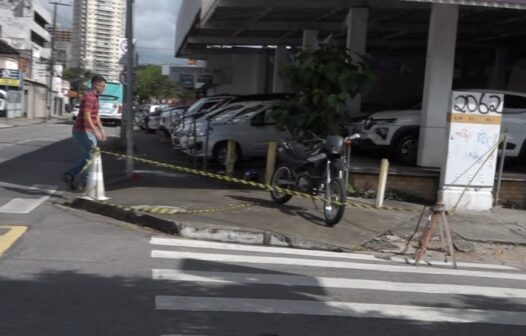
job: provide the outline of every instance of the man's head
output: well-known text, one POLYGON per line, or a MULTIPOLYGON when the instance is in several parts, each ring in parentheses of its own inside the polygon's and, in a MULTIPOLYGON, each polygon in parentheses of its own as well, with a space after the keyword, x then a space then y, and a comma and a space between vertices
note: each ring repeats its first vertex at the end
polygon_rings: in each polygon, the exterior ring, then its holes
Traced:
POLYGON ((104 91, 106 83, 106 79, 103 76, 99 75, 94 75, 92 78, 91 82, 92 88, 95 92, 97 95, 101 95, 104 91))

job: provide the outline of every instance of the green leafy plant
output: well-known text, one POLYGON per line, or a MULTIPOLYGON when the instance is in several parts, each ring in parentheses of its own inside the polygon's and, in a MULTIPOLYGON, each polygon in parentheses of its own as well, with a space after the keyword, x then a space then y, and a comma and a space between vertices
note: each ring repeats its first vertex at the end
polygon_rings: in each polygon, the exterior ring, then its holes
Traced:
POLYGON ((165 98, 184 98, 191 97, 192 93, 183 88, 179 83, 172 81, 166 76, 162 75, 161 67, 156 65, 148 65, 144 66, 140 66, 136 74, 135 89, 134 95, 141 101, 148 100, 152 98, 160 99, 165 98))
POLYGON ((372 87, 374 80, 373 75, 369 68, 369 57, 362 55, 352 55, 350 50, 339 47, 331 42, 320 46, 318 49, 307 48, 300 52, 293 63, 285 66, 281 70, 281 75, 295 95, 284 100, 275 107, 274 116, 280 129, 287 129, 295 138, 306 139, 314 136, 323 137, 328 135, 341 133, 341 128, 348 119, 348 105, 352 98, 359 94, 364 94, 372 87))

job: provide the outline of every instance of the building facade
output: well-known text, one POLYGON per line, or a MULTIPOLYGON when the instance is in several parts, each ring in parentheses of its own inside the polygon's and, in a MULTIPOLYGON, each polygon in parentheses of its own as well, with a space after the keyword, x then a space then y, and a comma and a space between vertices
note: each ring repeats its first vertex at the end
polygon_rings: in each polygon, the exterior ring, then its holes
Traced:
MULTIPOLYGON (((68 29, 57 27, 54 32, 55 42, 55 63, 64 65, 64 69, 77 66, 73 61, 72 49, 73 31, 70 29, 68 29)), ((52 28, 50 32, 53 32, 52 28)))
POLYGON ((122 67, 119 63, 119 41, 124 37, 125 29, 125 0, 75 0, 74 9, 73 40, 73 62, 75 66, 101 74, 109 80, 118 80, 122 67))
POLYGON ((51 35, 48 29, 52 22, 52 16, 49 10, 43 6, 41 2, 37 0, 13 0, 0 2, 0 38, 19 51, 26 64, 22 70, 24 73, 24 77, 41 83, 47 83, 48 79, 48 67, 50 55, 50 49, 51 35))

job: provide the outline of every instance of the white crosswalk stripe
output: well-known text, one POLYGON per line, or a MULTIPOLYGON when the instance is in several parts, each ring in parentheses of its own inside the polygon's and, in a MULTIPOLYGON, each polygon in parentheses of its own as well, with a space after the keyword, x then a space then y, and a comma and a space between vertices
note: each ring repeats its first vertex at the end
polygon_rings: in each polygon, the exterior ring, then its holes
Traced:
MULTIPOLYGON (((349 259, 379 261, 390 261, 398 263, 411 263, 412 261, 407 258, 394 257, 384 258, 369 254, 346 253, 314 250, 305 250, 277 247, 253 246, 249 245, 231 244, 214 242, 191 240, 176 240, 168 238, 152 237, 150 243, 154 245, 188 247, 194 247, 212 249, 238 251, 274 253, 296 255, 323 257, 329 257, 337 259, 349 259)), ((458 267, 470 267, 486 269, 518 270, 512 266, 461 262, 457 262, 458 267)), ((444 267, 452 267, 452 262, 435 261, 430 262, 426 263, 431 266, 444 267)), ((422 264, 426 262, 422 260, 422 264)))
POLYGON ((28 214, 30 213, 43 203, 49 199, 52 195, 57 193, 57 186, 39 185, 34 185, 30 187, 23 186, 2 182, 0 185, 6 187, 16 188, 22 190, 29 195, 33 194, 38 195, 43 195, 37 198, 14 198, 10 200, 6 203, 0 207, 0 213, 17 214, 28 214))
MULTIPOLYGON (((410 321, 424 323, 447 323, 466 326, 487 325, 521 328, 526 326, 526 273, 509 266, 472 263, 462 263, 460 269, 443 268, 448 264, 433 261, 422 267, 416 267, 403 258, 384 258, 366 254, 344 253, 220 243, 155 237, 149 241, 152 247, 151 256, 158 266, 151 269, 153 281, 179 284, 167 291, 155 296, 155 307, 159 311, 187 314, 202 312, 213 314, 249 314, 300 316, 336 317, 354 319, 382 319, 386 321, 410 321)), ((183 335, 179 329, 164 335, 183 335)))

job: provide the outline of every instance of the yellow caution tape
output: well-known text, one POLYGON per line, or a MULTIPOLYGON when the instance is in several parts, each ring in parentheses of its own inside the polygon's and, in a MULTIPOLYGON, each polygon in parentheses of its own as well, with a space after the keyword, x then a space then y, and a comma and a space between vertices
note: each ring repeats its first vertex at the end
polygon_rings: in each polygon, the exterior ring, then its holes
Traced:
MULTIPOLYGON (((135 211, 156 214, 163 214, 167 215, 180 214, 202 214, 218 212, 232 211, 236 210, 245 209, 255 205, 255 203, 245 203, 237 205, 233 205, 228 207, 218 208, 196 209, 184 209, 166 206, 150 206, 146 205, 136 206, 126 206, 113 203, 105 201, 95 201, 94 202, 105 205, 120 209, 126 211, 135 211)), ((67 203, 72 204, 73 200, 67 203)))
POLYGON ((367 209, 378 209, 394 211, 413 212, 420 212, 421 210, 408 209, 393 207, 380 207, 382 208, 367 204, 348 201, 344 203, 334 200, 328 200, 323 197, 324 196, 312 195, 306 193, 265 184, 242 179, 204 171, 166 163, 160 162, 138 157, 129 156, 122 154, 105 151, 100 151, 101 153, 121 158, 130 158, 136 161, 145 163, 186 173, 207 177, 228 182, 246 185, 267 191, 275 191, 293 196, 296 196, 312 200, 316 200, 324 202, 330 202, 331 204, 348 206, 356 208, 367 209))

